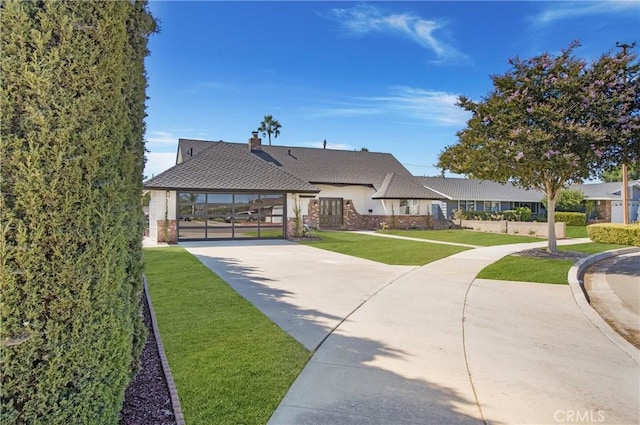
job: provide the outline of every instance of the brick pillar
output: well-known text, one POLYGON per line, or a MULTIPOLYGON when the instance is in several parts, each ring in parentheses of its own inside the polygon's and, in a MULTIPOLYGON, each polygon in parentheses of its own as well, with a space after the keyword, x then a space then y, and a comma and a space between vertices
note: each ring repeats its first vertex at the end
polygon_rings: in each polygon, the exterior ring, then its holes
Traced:
POLYGON ((303 217, 303 222, 309 226, 313 228, 317 228, 319 224, 319 201, 316 199, 312 199, 308 204, 307 215, 303 217))
POLYGON ((165 224, 165 220, 157 220, 157 242, 166 242, 170 244, 173 244, 177 243, 177 224, 176 220, 169 220, 167 230, 168 242, 165 238, 164 234, 165 224))

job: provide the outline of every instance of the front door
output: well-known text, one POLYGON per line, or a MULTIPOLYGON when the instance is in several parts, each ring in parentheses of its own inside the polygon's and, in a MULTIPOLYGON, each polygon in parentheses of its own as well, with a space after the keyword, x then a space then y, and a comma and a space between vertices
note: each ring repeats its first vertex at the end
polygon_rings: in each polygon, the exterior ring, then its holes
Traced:
POLYGON ((343 198, 320 198, 320 210, 319 219, 321 228, 332 228, 341 227, 343 223, 343 198))

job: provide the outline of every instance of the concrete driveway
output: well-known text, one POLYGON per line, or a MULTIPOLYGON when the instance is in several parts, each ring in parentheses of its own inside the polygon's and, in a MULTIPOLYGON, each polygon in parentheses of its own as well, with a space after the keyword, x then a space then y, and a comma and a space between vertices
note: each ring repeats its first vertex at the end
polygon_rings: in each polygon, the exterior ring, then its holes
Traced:
POLYGON ((392 266, 335 253, 281 240, 252 241, 180 243, 185 248, 230 285, 235 290, 259 309, 267 316, 311 351, 315 351, 325 338, 347 317, 362 304, 379 291, 416 267, 392 266))
POLYGON ((634 424, 640 420, 640 354, 628 355, 600 333, 576 306, 570 286, 507 282, 474 279, 479 270, 507 254, 536 246, 529 244, 473 249, 418 268, 389 266, 282 241, 257 243, 252 242, 216 244, 182 244, 307 348, 317 350, 272 417, 269 424, 424 424, 493 423, 498 424, 597 423, 634 424))

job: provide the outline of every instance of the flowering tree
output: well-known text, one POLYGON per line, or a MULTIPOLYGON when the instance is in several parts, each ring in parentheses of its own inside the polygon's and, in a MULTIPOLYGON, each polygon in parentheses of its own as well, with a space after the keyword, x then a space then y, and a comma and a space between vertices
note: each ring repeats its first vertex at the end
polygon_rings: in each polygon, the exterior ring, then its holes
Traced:
POLYGON ((466 128, 458 133, 459 142, 448 147, 440 154, 438 166, 445 170, 504 183, 508 181, 527 189, 535 188, 545 193, 548 204, 549 243, 548 252, 557 253, 555 229, 555 205, 560 190, 568 184, 597 176, 603 171, 625 162, 630 163, 636 162, 640 156, 638 133, 639 125, 638 78, 623 78, 624 73, 637 72, 638 66, 631 55, 604 55, 589 67, 585 61, 572 57, 572 52, 579 44, 574 43, 557 56, 546 53, 527 60, 510 59, 511 68, 506 74, 492 77, 494 88, 481 102, 474 102, 461 95, 458 105, 472 113, 466 128))

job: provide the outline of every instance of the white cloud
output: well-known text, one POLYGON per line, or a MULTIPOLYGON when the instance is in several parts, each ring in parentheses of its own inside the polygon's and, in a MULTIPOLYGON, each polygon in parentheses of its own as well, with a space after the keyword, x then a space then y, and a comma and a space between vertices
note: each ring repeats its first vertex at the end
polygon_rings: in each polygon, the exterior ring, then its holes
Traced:
POLYGON ((311 118, 369 116, 384 115, 391 117, 400 118, 404 121, 421 122, 434 124, 447 127, 456 126, 460 127, 464 126, 469 118, 469 113, 455 105, 459 95, 452 93, 402 86, 390 87, 387 95, 372 97, 362 97, 353 99, 349 102, 327 107, 310 114, 311 118))
POLYGON ((321 109, 309 115, 314 118, 337 117, 354 117, 359 116, 380 115, 384 113, 384 110, 376 107, 371 107, 364 105, 354 105, 350 106, 321 109))
POLYGON ((404 86, 391 87, 391 94, 387 96, 369 98, 369 100, 385 106, 387 110, 405 115, 415 120, 420 120, 448 126, 464 126, 470 115, 456 104, 459 95, 440 91, 428 90, 404 86))
POLYGON ((445 22, 425 19, 411 13, 396 14, 386 13, 374 6, 365 4, 359 4, 351 8, 345 9, 331 9, 331 16, 341 23, 348 33, 363 36, 369 33, 392 33, 408 39, 433 52, 437 57, 439 62, 455 61, 465 59, 465 55, 448 45, 436 36, 435 32, 445 26, 445 22))
POLYGON ((147 160, 145 167, 144 174, 145 178, 150 178, 161 173, 174 165, 176 160, 176 152, 149 152, 146 154, 147 160))
POLYGON ((555 21, 593 15, 632 12, 638 13, 639 9, 639 5, 637 1, 614 1, 572 2, 549 2, 547 7, 540 13, 532 18, 533 22, 538 25, 545 25, 555 21))
POLYGON ((146 138, 148 149, 151 145, 154 146, 164 146, 162 147, 171 146, 175 146, 177 150, 178 137, 171 133, 163 131, 153 131, 147 133, 146 138))

